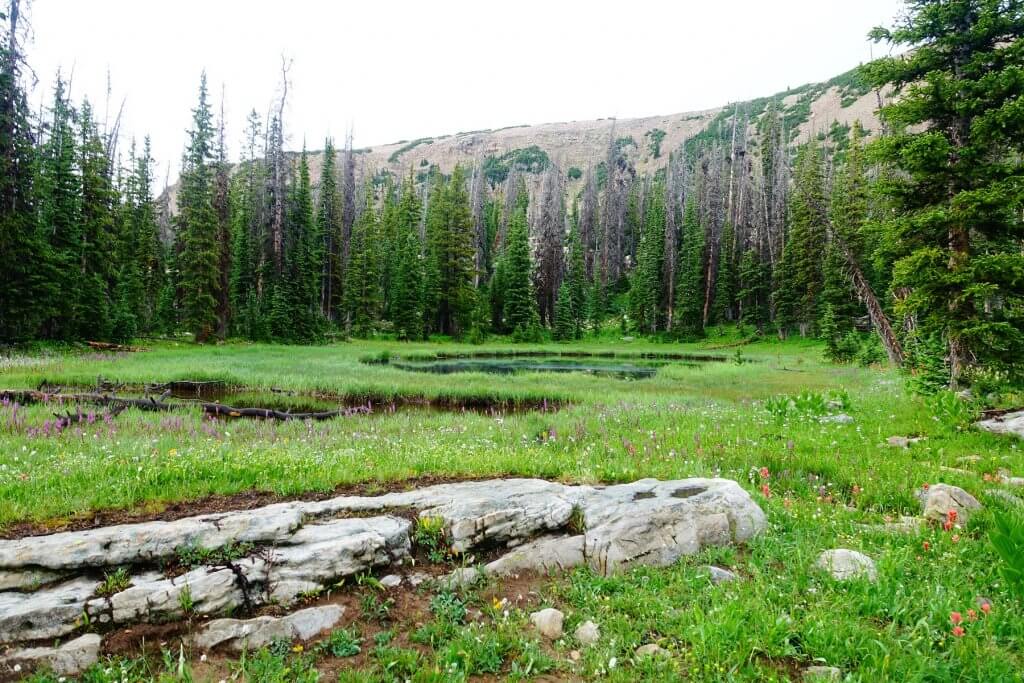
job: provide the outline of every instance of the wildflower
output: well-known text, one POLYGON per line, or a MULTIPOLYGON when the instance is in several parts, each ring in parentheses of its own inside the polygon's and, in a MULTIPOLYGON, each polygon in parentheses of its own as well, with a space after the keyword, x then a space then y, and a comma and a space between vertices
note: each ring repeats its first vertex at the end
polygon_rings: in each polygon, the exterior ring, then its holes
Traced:
POLYGON ((963 627, 959 626, 955 626, 952 630, 952 634, 957 637, 962 637, 965 633, 963 627))
POLYGON ((930 550, 930 542, 928 541, 924 541, 922 545, 924 551, 927 552, 930 550))
POLYGON ((960 539, 960 537, 958 534, 951 536, 951 541, 954 543, 958 543, 960 539))
POLYGON ((961 613, 955 611, 950 613, 950 621, 955 625, 961 624, 963 619, 961 613))
POLYGON ((972 608, 968 609, 967 613, 969 621, 976 621, 978 617, 976 611, 972 608))
POLYGON ((762 479, 766 479, 770 478, 770 472, 768 468, 766 467, 761 467, 759 471, 759 474, 762 479))
POLYGON ((862 490, 860 486, 858 485, 853 485, 852 490, 852 496, 856 496, 860 494, 862 490))
POLYGON ((992 608, 991 603, 985 600, 980 606, 980 608, 986 615, 990 613, 992 608))
POLYGON ((763 484, 761 487, 761 491, 763 495, 767 498, 771 498, 770 488, 768 484, 763 484))
POLYGON ((922 485, 922 489, 926 491, 929 490, 929 486, 930 487, 928 483, 926 483, 922 485))
POLYGON ((304 648, 301 644, 296 644, 292 649, 292 651, 296 653, 300 653, 302 652, 304 648))
POLYGON ((947 513, 947 517, 948 521, 956 523, 958 515, 956 509, 950 509, 947 513))
POLYGON ((783 501, 783 504, 786 509, 788 509, 792 508, 793 502, 789 497, 785 497, 783 501))

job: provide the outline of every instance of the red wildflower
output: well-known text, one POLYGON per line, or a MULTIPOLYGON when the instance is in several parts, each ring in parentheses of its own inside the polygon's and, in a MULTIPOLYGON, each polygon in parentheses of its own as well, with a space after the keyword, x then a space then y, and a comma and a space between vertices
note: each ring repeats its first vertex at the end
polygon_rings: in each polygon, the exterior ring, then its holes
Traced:
POLYGON ((963 627, 959 626, 955 626, 952 630, 952 635, 958 637, 962 637, 965 633, 963 627))
POLYGON ((930 542, 928 541, 924 541, 922 545, 923 546, 923 550, 927 552, 928 551, 930 550, 930 542))
POLYGON ((953 526, 952 522, 948 521, 943 522, 942 526, 945 531, 949 531, 951 530, 953 526))
POLYGON ((955 611, 950 613, 950 621, 955 625, 959 625, 963 619, 961 613, 955 611))
POLYGON ((922 485, 922 488, 927 491, 929 489, 929 485, 930 484, 926 483, 922 485))
POLYGON ((947 518, 949 522, 957 522, 957 511, 954 509, 950 509, 947 513, 947 518))
POLYGON ((990 613, 992 608, 990 603, 986 601, 982 603, 980 607, 983 613, 988 614, 990 613))
POLYGON ((759 474, 762 479, 768 479, 770 476, 770 472, 768 468, 766 467, 761 467, 759 471, 759 474))
POLYGON ((761 491, 763 495, 767 498, 771 497, 770 489, 768 484, 763 484, 761 487, 761 491))
POLYGON ((973 609, 968 609, 967 613, 969 621, 976 621, 978 617, 976 611, 972 608, 973 609))
POLYGON ((856 496, 860 493, 862 489, 859 485, 853 485, 852 490, 852 495, 856 496))

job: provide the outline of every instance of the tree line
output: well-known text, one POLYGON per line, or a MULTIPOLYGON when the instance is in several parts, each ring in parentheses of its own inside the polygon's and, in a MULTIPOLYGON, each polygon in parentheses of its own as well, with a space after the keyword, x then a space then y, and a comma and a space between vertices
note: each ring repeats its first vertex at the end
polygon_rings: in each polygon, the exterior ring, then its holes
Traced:
POLYGON ((241 160, 227 160, 223 110, 216 116, 203 75, 183 155, 177 195, 155 197, 149 142, 119 150, 117 124, 99 123, 88 100, 74 106, 59 74, 49 107, 30 113, 24 91, 18 0, 10 0, 0 74, 0 255, 6 282, 0 301, 0 338, 128 340, 140 334, 190 332, 198 342, 234 337, 308 343, 336 335, 421 339, 435 334, 477 340, 496 333, 519 340, 574 339, 606 331, 676 340, 696 340, 717 324, 739 325, 750 334, 820 336, 834 361, 891 359, 933 384, 1019 378, 1024 349, 1023 146, 1021 3, 1004 0, 911 0, 900 26, 872 31, 874 39, 916 48, 909 54, 872 61, 857 73, 865 87, 898 91, 879 111, 882 130, 834 124, 801 143, 778 98, 725 107, 705 130, 668 154, 664 169, 640 175, 611 123, 605 159, 588 169, 567 171, 534 158, 499 175, 485 163, 396 177, 385 169, 365 168, 349 137, 340 150, 327 138, 314 175, 310 154, 284 151, 287 65, 282 70, 282 92, 268 116, 248 115, 241 160))

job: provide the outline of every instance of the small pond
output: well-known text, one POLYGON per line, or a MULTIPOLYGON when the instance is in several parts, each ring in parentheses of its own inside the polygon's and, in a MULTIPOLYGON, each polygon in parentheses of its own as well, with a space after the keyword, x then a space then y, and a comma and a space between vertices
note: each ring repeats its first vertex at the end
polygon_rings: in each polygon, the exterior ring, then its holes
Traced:
MULTIPOLYGON (((548 356, 506 357, 501 358, 487 357, 445 358, 430 360, 391 361, 389 366, 408 371, 442 374, 473 372, 496 374, 510 374, 534 372, 577 373, 616 377, 622 379, 642 379, 651 377, 669 361, 564 357, 553 354, 548 356)), ((697 363, 690 362, 685 364, 692 365, 697 363)))

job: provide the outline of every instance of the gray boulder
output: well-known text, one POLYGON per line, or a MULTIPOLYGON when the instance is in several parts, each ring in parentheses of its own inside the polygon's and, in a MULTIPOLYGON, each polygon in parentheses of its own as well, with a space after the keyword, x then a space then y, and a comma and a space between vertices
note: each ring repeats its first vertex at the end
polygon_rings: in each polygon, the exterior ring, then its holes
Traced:
POLYGON ((210 650, 219 647, 237 653, 249 649, 256 649, 270 644, 275 640, 282 639, 290 641, 299 640, 308 640, 326 630, 335 627, 341 620, 346 609, 342 606, 334 604, 304 609, 283 617, 263 616, 245 620, 231 619, 219 619, 211 621, 207 624, 192 637, 193 645, 202 650, 210 650))
POLYGON ((942 523, 947 520, 949 511, 955 511, 958 524, 965 524, 969 518, 971 513, 982 508, 980 502, 960 487, 940 483, 929 486, 927 490, 921 490, 918 495, 923 509, 923 517, 929 520, 942 523))
POLYGON ((1006 434, 1015 436, 1019 438, 1024 438, 1024 410, 999 416, 977 422, 976 426, 983 430, 998 434, 1006 434))
POLYGON ((864 578, 872 582, 877 581, 877 570, 873 561, 867 556, 859 552, 847 549, 835 549, 821 552, 815 565, 818 569, 826 571, 835 579, 841 581, 864 578))
POLYGON ((38 647, 16 650, 8 653, 2 664, 12 669, 18 665, 31 669, 45 668, 60 676, 76 675, 96 663, 98 659, 101 635, 90 633, 81 636, 58 647, 38 647))

